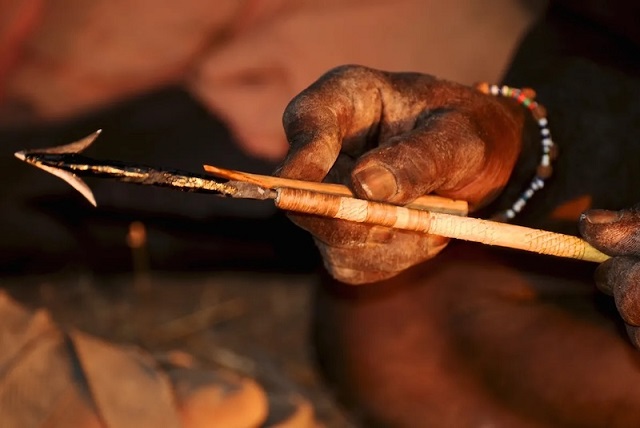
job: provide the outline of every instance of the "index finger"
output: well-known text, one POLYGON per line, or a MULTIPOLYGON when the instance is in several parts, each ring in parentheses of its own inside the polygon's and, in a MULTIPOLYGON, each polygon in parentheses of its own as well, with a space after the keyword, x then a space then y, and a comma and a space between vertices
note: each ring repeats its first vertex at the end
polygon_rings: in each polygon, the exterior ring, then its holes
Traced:
POLYGON ((378 82, 382 76, 374 70, 355 66, 342 66, 327 73, 293 99, 286 108, 283 117, 283 123, 290 149, 277 174, 284 177, 312 181, 322 181, 342 151, 355 154, 363 149, 373 125, 379 123, 382 109, 378 82))

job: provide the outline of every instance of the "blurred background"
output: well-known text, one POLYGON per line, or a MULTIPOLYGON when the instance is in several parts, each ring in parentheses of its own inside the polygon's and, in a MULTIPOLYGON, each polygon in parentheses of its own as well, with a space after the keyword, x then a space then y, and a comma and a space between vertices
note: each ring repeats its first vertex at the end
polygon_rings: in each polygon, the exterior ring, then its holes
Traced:
POLYGON ((103 128, 103 134, 85 154, 95 158, 123 160, 200 172, 203 163, 269 175, 288 149, 281 125, 281 114, 290 99, 332 67, 352 62, 391 71, 420 71, 463 83, 500 81, 521 38, 544 9, 546 2, 530 0, 451 1, 273 0, 185 0, 179 2, 140 0, 0 0, 0 147, 1 205, 0 273, 3 287, 28 306, 49 308, 57 320, 111 340, 141 344, 154 351, 180 347, 211 364, 223 365, 258 378, 286 398, 293 389, 313 402, 318 419, 329 426, 351 426, 328 395, 314 369, 308 333, 319 258, 309 237, 266 202, 228 200, 100 180, 88 180, 99 206, 94 208, 64 182, 15 160, 14 151, 65 144, 103 128), (204 313, 178 335, 163 330, 170 321, 204 313))

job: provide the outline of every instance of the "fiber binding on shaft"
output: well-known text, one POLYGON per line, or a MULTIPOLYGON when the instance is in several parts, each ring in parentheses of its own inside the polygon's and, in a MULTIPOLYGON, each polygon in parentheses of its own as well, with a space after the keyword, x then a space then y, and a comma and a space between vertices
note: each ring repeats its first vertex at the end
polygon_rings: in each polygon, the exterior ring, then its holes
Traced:
POLYGON ((301 189, 279 188, 276 191, 275 205, 284 210, 394 228, 499 246, 543 254, 588 261, 599 262, 606 260, 607 256, 577 237, 546 231, 492 221, 413 209, 337 195, 324 194, 301 189))

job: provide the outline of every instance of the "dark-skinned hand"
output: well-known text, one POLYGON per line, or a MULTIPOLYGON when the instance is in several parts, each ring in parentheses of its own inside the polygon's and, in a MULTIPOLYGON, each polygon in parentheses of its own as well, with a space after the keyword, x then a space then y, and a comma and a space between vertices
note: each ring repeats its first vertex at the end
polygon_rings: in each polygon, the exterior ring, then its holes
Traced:
MULTIPOLYGON (((469 202, 471 209, 476 209, 493 199, 507 183, 521 148, 524 110, 512 101, 484 94, 472 88, 416 73, 389 73, 358 66, 343 66, 330 71, 293 99, 285 110, 283 124, 291 149, 278 171, 279 176, 310 181, 328 181, 346 184, 361 198, 404 205, 422 195, 432 193, 469 202)), ((434 256, 448 244, 445 238, 331 219, 291 214, 293 221, 313 234, 329 272, 340 281, 353 284, 376 282, 393 276, 407 268, 434 256)))
POLYGON ((600 265, 596 271, 596 283, 599 289, 614 297, 615 303, 626 325, 628 334, 635 347, 640 348, 640 204, 632 208, 619 211, 597 210, 589 210, 581 217, 579 225, 582 236, 593 246, 612 257, 600 265))

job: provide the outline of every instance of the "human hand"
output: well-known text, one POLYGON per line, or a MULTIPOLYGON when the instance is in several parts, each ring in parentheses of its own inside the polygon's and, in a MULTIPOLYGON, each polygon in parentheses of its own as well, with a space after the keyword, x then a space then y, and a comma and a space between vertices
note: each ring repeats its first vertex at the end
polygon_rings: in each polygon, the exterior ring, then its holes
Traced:
MULTIPOLYGON (((293 99, 285 110, 283 123, 291 149, 278 172, 279 176, 310 181, 332 181, 346 184, 361 198, 404 205, 424 194, 435 193, 446 197, 468 201, 472 210, 482 206, 496 196, 505 185, 520 152, 524 113, 513 101, 496 98, 468 87, 416 73, 389 73, 358 66, 343 66, 330 71, 293 99)), ((447 245, 447 238, 311 216, 291 214, 292 221, 313 234, 329 271, 339 281, 356 284, 379 281, 390 277, 411 266, 433 257, 447 245)))
POLYGON ((592 245, 601 251, 614 257, 602 263, 597 269, 595 278, 598 288, 604 292, 614 297, 615 303, 626 325, 627 332, 634 346, 640 349, 640 204, 633 208, 618 211, 596 210, 589 210, 581 216, 579 224, 582 236, 592 245))

